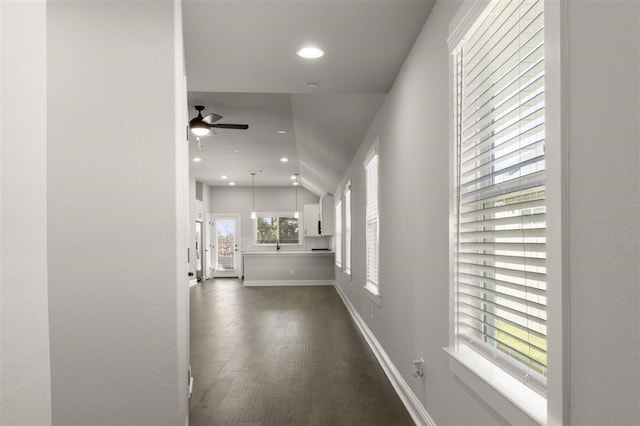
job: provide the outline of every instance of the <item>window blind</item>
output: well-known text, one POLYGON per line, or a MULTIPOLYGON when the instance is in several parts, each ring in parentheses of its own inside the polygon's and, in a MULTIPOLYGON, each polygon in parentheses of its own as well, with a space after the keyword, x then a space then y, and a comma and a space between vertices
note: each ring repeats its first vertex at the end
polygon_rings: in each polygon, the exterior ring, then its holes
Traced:
POLYGON ((378 204, 378 155, 374 153, 365 165, 366 171, 366 286, 370 289, 377 293, 379 284, 378 275, 379 246, 378 233, 379 229, 378 218, 379 213, 378 204))
POLYGON ((337 267, 342 267, 342 201, 339 199, 335 206, 335 263, 337 267))
POLYGON ((344 235, 344 272, 347 274, 351 274, 351 182, 349 181, 346 186, 344 193, 344 200, 345 206, 344 205, 345 212, 344 235))
POLYGON ((454 90, 455 94, 457 221, 456 280, 456 335, 459 344, 465 344, 480 352, 543 392, 546 386, 547 363, 545 213, 545 127, 544 30, 543 0, 522 0, 518 1, 494 1, 454 55, 454 90))

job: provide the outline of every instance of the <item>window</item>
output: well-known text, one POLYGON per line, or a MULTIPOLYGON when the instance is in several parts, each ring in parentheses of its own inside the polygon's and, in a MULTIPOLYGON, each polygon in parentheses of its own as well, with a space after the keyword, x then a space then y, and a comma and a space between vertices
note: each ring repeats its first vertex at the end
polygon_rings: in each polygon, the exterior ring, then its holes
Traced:
POLYGON ((342 267, 342 201, 338 200, 337 204, 335 206, 335 263, 337 267, 342 267))
POLYGON ((546 210, 544 17, 542 0, 525 0, 517 2, 492 1, 453 50, 455 147, 455 224, 456 245, 453 251, 454 277, 455 346, 477 352, 542 396, 546 395, 547 353, 546 210))
POLYGON ((298 219, 292 216, 264 214, 258 214, 255 224, 255 239, 257 245, 292 244, 300 244, 299 235, 299 224, 298 219))
POLYGON ((378 155, 374 152, 368 159, 365 164, 366 186, 366 281, 365 288, 375 296, 379 295, 379 273, 378 269, 379 257, 379 224, 378 191, 378 155))
POLYGON ((344 273, 350 275, 351 273, 351 181, 348 181, 344 192, 344 256, 344 273))

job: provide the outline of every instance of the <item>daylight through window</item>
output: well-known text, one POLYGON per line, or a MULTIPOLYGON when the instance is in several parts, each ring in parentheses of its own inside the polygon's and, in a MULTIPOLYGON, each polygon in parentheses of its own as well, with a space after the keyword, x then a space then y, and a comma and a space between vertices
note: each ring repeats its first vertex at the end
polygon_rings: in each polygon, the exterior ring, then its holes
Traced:
POLYGON ((365 286, 372 294, 379 295, 379 277, 378 273, 379 251, 379 223, 378 184, 378 156, 375 152, 367 161, 365 165, 366 177, 366 282, 365 286))
POLYGON ((495 1, 454 53, 456 150, 457 248, 455 253, 456 331, 457 343, 478 351, 544 393, 547 370, 547 320, 545 163, 545 85, 543 0, 524 0, 519 2, 495 1))
POLYGON ((256 220, 256 244, 300 244, 299 233, 299 221, 292 216, 259 215, 256 220))

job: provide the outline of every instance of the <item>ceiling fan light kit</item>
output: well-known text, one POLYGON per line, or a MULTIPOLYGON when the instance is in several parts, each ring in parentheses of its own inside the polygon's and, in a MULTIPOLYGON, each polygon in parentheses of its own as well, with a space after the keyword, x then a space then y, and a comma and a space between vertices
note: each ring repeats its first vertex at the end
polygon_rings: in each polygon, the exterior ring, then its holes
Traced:
POLYGON ((191 129, 191 132, 195 135, 199 137, 201 136, 205 136, 209 134, 209 128, 207 125, 206 127, 201 124, 190 125, 191 129))
POLYGON ((199 136, 204 136, 208 134, 210 130, 209 124, 205 122, 203 117, 201 113, 204 108, 203 106, 195 106, 195 108, 198 112, 198 116, 190 120, 189 125, 191 131, 194 135, 199 136))
POLYGON ((210 129, 215 128, 232 129, 245 130, 250 127, 246 124, 216 123, 218 121, 223 118, 221 115, 213 113, 203 117, 202 112, 206 107, 196 104, 195 108, 198 112, 198 116, 190 120, 189 125, 191 132, 198 137, 207 135, 210 133, 210 129))

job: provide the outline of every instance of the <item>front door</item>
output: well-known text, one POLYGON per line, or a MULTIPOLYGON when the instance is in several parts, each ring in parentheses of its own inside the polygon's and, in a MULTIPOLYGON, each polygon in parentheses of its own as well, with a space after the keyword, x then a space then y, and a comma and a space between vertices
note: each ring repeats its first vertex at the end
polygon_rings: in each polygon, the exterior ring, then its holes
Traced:
POLYGON ((240 215, 213 215, 214 238, 213 247, 214 260, 213 264, 215 277, 236 277, 240 276, 240 255, 239 244, 240 228, 240 215))

